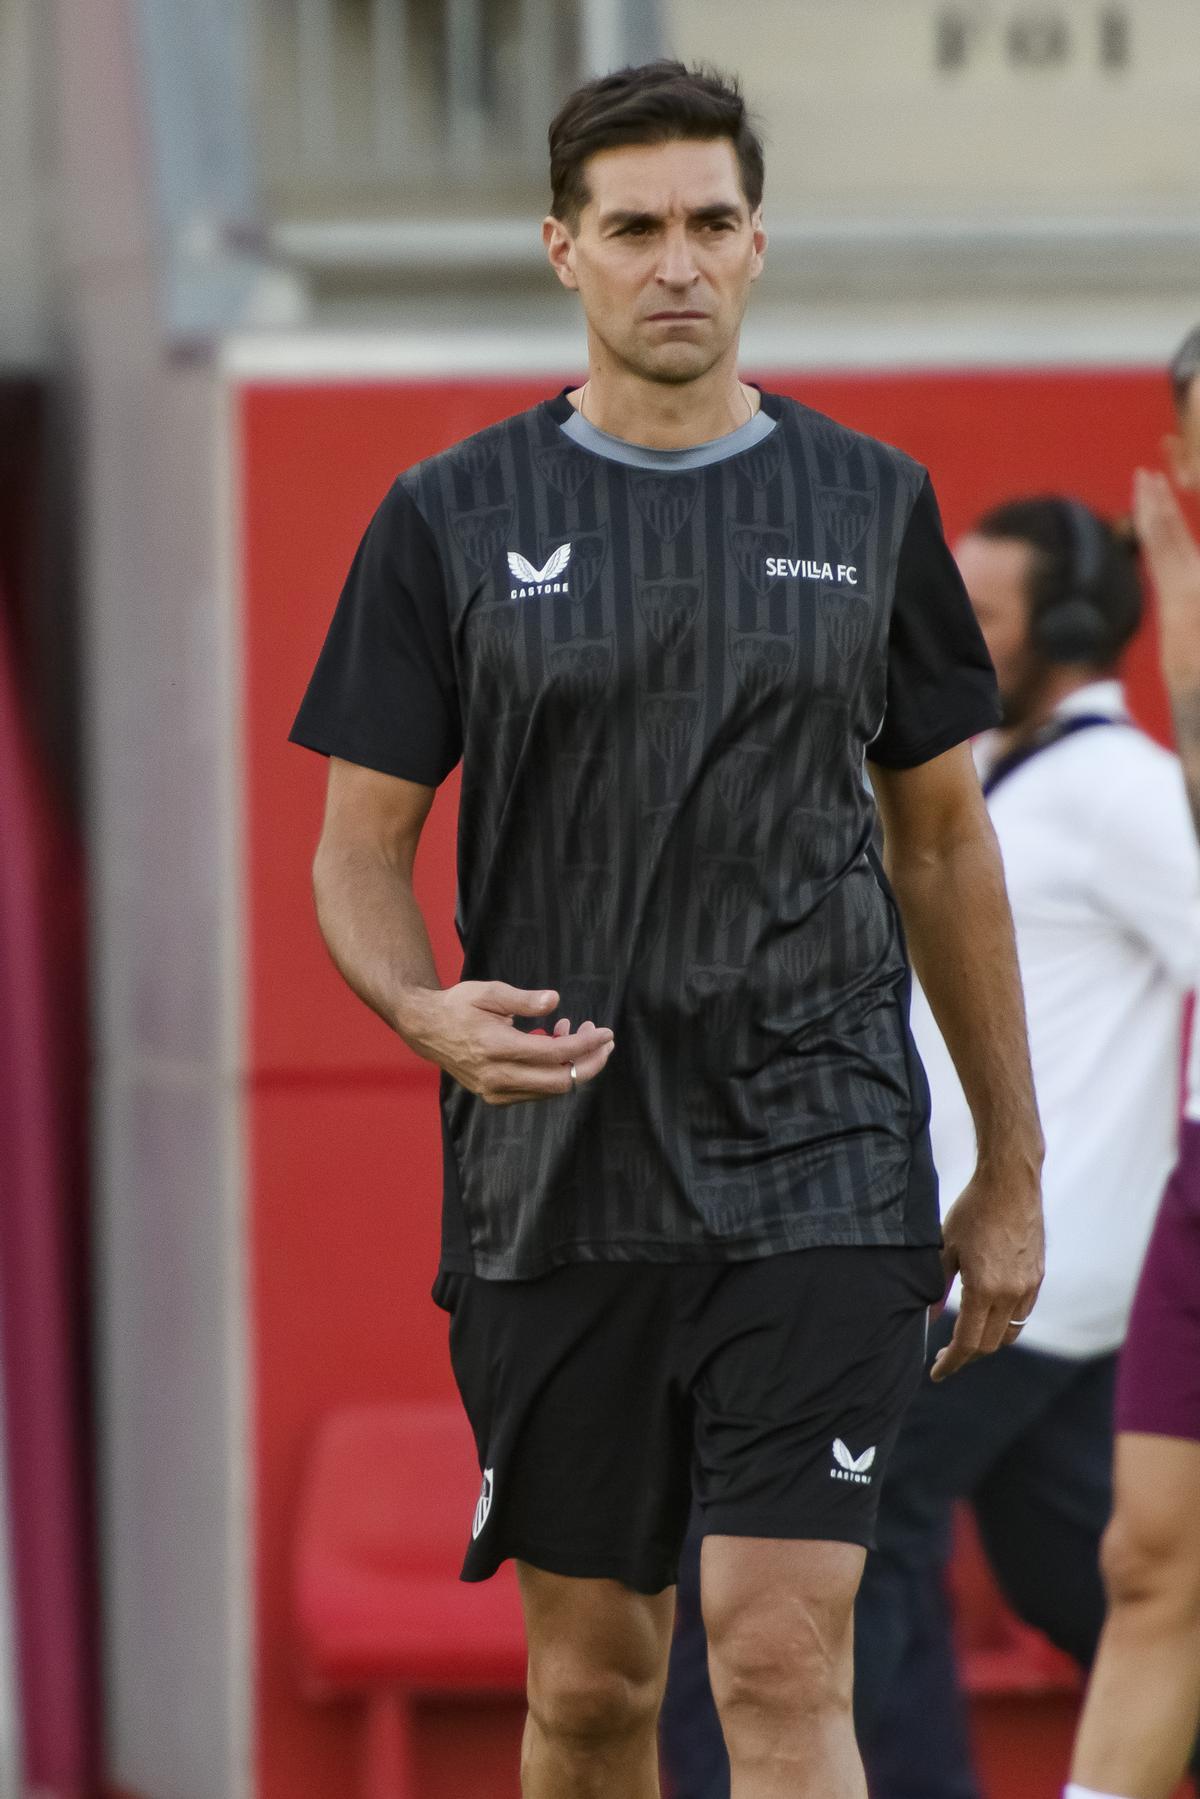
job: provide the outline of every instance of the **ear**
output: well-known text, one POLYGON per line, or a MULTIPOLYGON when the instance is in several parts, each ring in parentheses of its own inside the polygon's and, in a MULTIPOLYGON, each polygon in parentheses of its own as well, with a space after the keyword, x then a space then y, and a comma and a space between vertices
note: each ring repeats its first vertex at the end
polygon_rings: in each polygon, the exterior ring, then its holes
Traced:
POLYGON ((550 264, 562 284, 570 290, 577 291, 578 284, 574 271, 574 239, 565 223, 549 214, 543 221, 542 230, 543 241, 550 264))
POLYGON ((1185 440, 1177 434, 1167 434, 1162 441, 1162 450, 1165 461, 1178 487, 1186 491, 1200 491, 1200 476, 1194 466, 1185 440))
POLYGON ((757 280, 762 273, 768 238, 763 221, 761 204, 752 214, 751 221, 753 244, 753 256, 750 276, 751 280, 757 280))

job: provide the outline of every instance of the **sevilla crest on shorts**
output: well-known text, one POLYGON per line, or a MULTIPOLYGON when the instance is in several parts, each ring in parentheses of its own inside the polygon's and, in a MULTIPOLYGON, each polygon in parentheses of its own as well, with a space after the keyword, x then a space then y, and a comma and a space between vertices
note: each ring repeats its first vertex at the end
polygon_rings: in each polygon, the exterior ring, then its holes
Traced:
POLYGON ((494 1469, 489 1468, 483 1471, 483 1483, 474 1514, 472 1532, 472 1539, 477 1540, 486 1524, 492 1505, 494 1486, 494 1469))

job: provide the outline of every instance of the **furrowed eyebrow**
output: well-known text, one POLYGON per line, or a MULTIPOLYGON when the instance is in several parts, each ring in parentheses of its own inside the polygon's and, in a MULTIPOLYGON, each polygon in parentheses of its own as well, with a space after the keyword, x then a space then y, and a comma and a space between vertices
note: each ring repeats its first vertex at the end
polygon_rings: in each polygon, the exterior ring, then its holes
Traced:
POLYGON ((702 223, 730 220, 736 222, 741 218, 740 209, 728 203, 717 203, 697 210, 689 215, 690 221, 702 223))
MULTIPOLYGON (((609 213, 602 218, 602 227, 605 231, 626 229, 633 226, 652 227, 662 223, 662 216, 648 211, 628 210, 609 213)), ((737 222, 741 215, 737 206, 724 202, 719 202, 697 209, 687 215, 690 223, 722 222, 728 220, 737 222)))
POLYGON ((606 230, 617 230, 635 226, 653 226, 661 223, 661 216, 647 211, 618 211, 603 216, 602 227, 606 230))

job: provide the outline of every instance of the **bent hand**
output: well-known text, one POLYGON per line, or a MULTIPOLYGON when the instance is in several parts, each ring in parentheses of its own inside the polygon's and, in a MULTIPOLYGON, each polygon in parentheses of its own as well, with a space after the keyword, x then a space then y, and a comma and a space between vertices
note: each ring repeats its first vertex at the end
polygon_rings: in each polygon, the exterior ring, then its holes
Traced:
POLYGON ((515 1017, 545 1018, 558 1005, 559 995, 551 990, 521 990, 499 981, 468 981, 428 995, 421 1048, 462 1086, 492 1105, 506 1105, 534 1099, 567 1096, 602 1072, 614 1048, 613 1030, 586 1021, 573 1032, 567 1019, 559 1019, 551 1035, 518 1029, 515 1017))
POLYGON ((1027 1171, 1003 1181, 995 1175, 978 1172, 945 1217, 943 1258, 948 1284, 957 1273, 963 1278, 961 1306, 950 1343, 937 1355, 930 1376, 939 1382, 974 1360, 1016 1340, 1036 1301, 1044 1273, 1044 1234, 1039 1185, 1036 1176, 1027 1171))

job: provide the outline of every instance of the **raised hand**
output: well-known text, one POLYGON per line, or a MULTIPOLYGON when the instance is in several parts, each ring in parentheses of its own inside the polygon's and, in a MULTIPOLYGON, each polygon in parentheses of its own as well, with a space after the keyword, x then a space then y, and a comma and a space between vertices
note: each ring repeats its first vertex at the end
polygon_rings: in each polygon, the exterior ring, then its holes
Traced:
POLYGON ((1156 592, 1161 653, 1165 680, 1172 693, 1192 693, 1200 684, 1200 548, 1191 534, 1177 498, 1165 474, 1139 469, 1134 477, 1133 514, 1138 536, 1156 592))

